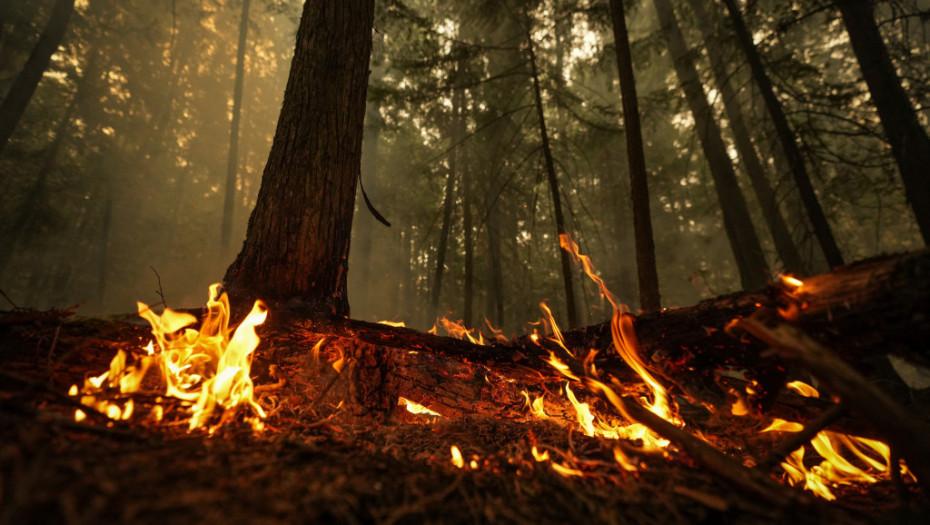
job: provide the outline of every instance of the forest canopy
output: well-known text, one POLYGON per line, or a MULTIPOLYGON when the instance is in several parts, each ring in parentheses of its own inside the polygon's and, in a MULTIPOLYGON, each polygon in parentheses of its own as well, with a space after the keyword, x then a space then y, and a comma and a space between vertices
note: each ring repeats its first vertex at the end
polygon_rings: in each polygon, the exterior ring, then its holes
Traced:
MULTIPOLYGON (((636 310, 639 305, 629 178, 615 36, 608 0, 520 0, 470 2, 376 1, 361 176, 369 201, 392 225, 379 224, 359 194, 353 226, 347 286, 353 318, 400 321, 428 329, 438 315, 520 332, 546 299, 559 319, 566 317, 566 290, 555 217, 597 264, 610 290, 636 310)), ((57 46, 1 152, 0 288, 15 306, 45 308, 78 305, 86 315, 131 312, 136 300, 185 307, 198 305, 207 285, 220 279, 240 247, 269 152, 290 65, 302 0, 149 1, 81 0, 19 0, 0 4, 0 95, 10 100, 60 12, 73 4, 57 46), (232 242, 222 243, 224 215, 232 242)), ((843 261, 924 247, 916 211, 924 213, 895 148, 850 32, 853 8, 872 15, 917 127, 926 135, 930 78, 930 0, 780 2, 764 0, 714 2, 639 0, 623 2, 638 99, 662 307, 682 305, 745 287, 747 280, 734 256, 731 228, 740 228, 760 246, 758 272, 820 273, 831 266, 794 172, 798 167, 784 145, 756 70, 761 65, 843 261), (749 220, 728 220, 719 170, 733 172, 736 182, 724 188, 743 197, 749 220), (748 32, 758 65, 739 37, 740 21, 748 32), (706 142, 714 139, 726 154, 711 159, 706 142), (694 111, 701 98, 708 114, 694 111)), ((578 323, 589 324, 611 315, 595 289, 572 268, 578 323)))

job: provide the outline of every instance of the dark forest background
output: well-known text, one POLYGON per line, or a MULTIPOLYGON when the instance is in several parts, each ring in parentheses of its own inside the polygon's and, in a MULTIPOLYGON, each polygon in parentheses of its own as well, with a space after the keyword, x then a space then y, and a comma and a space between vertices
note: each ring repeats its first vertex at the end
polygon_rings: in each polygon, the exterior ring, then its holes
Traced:
MULTIPOLYGON (((393 224, 388 228, 376 221, 360 196, 353 226, 349 286, 353 318, 407 322, 408 327, 429 328, 438 315, 520 332, 546 299, 562 320, 566 301, 552 197, 533 82, 537 80, 566 229, 595 262, 611 290, 635 309, 639 305, 629 181, 614 37, 607 0, 407 1, 377 2, 361 178, 371 203, 393 224)), ((219 281, 240 248, 271 143, 292 56, 302 0, 77 0, 42 77, 0 155, 0 289, 19 307, 51 308, 83 303, 78 313, 96 315, 134 311, 136 300, 157 303, 159 286, 169 307, 201 306, 209 283, 219 281), (242 55, 241 100, 236 95, 239 51, 242 55)), ((794 174, 724 2, 640 0, 625 2, 641 120, 662 306, 677 306, 741 289, 745 283, 726 235, 713 170, 734 170, 752 222, 740 224, 758 238, 769 273, 819 274, 831 267, 800 195, 794 174), (699 137, 713 130, 724 143, 729 161, 709 163, 699 137), (694 113, 681 84, 696 81, 710 105, 710 116, 694 113), (683 49, 668 38, 669 12, 685 40, 683 49), (691 65, 698 78, 681 78, 682 65, 691 65)), ((812 185, 844 261, 924 247, 923 240, 896 161, 838 7, 833 2, 735 1, 800 150, 812 185)), ((930 116, 930 0, 877 1, 873 11, 885 48, 921 127, 930 116)), ((0 3, 0 94, 9 99, 55 16, 63 0, 6 0, 0 3)), ((573 268, 580 325, 605 320, 610 314, 592 284, 573 268)))

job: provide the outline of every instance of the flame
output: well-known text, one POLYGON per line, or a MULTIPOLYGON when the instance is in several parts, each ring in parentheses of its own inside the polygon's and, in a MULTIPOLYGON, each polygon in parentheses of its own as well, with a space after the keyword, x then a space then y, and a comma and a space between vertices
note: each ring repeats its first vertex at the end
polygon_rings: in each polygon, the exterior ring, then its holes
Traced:
POLYGON ((404 321, 395 322, 393 321, 382 320, 377 322, 377 324, 388 325, 386 326, 397 327, 406 327, 404 321))
POLYGON ((531 452, 536 462, 543 462, 549 460, 550 456, 548 451, 539 452, 537 446, 533 445, 531 449, 531 452))
POLYGON ((434 411, 424 406, 409 400, 403 397, 398 397, 398 405, 405 405, 408 412, 419 415, 427 415, 437 417, 443 417, 440 413, 434 411))
POLYGON ((457 339, 470 341, 472 343, 478 345, 487 345, 481 332, 475 329, 469 329, 463 325, 463 320, 453 321, 445 317, 437 319, 429 333, 437 335, 437 325, 441 325, 446 332, 452 337, 457 339), (477 331, 477 339, 473 334, 477 331))
POLYGON ((552 462, 551 465, 554 471, 561 475, 565 477, 569 477, 576 476, 581 477, 585 474, 580 470, 571 468, 564 465, 558 463, 552 462))
MULTIPOLYGON (((128 419, 133 413, 132 398, 122 406, 100 398, 108 388, 124 394, 139 393, 143 379, 150 368, 159 369, 164 383, 164 394, 192 404, 189 429, 205 427, 219 406, 228 411, 239 406, 247 406, 256 417, 247 418, 255 430, 260 430, 265 412, 253 397, 254 388, 250 375, 252 355, 259 342, 254 328, 263 323, 267 315, 267 309, 261 301, 257 301, 244 321, 234 330, 229 328, 229 303, 225 293, 220 293, 220 285, 215 284, 210 287, 208 310, 199 331, 189 327, 197 321, 194 316, 166 308, 159 316, 143 303, 138 303, 139 315, 150 323, 155 340, 145 347, 145 354, 132 365, 127 365, 127 354, 121 349, 111 362, 109 370, 98 376, 87 378, 82 390, 82 403, 92 407, 114 419, 128 419)), ((78 390, 73 386, 70 392, 78 390)))
POLYGON ((451 460, 452 464, 459 468, 464 468, 465 463, 462 455, 460 451, 457 446, 453 445, 450 447, 451 455, 451 460))
POLYGON ((485 322, 491 332, 494 336, 495 340, 499 342, 506 343, 510 341, 503 333, 503 330, 495 328, 487 318, 485 318, 485 322))
POLYGON ((789 275, 780 275, 780 281, 789 288, 792 292, 796 292, 800 290, 804 283, 800 280, 796 278, 789 275))
MULTIPOLYGON (((836 499, 829 487, 852 484, 856 482, 873 483, 880 479, 889 479, 892 467, 890 449, 887 444, 880 441, 824 430, 815 436, 809 445, 823 458, 820 463, 808 469, 804 463, 805 447, 801 447, 790 454, 782 464, 791 485, 804 484, 804 488, 827 500, 836 499), (841 454, 840 449, 860 460, 865 468, 857 467, 841 454)), ((800 432, 804 427, 799 423, 775 418, 769 426, 761 432, 800 432)), ((792 381, 785 386, 805 397, 820 398, 819 390, 801 381, 792 381)), ((901 465, 902 474, 909 474, 905 466, 901 465)))
POLYGON ((616 298, 607 288, 603 280, 598 276, 590 258, 580 253, 577 245, 568 234, 560 234, 560 246, 571 254, 575 260, 581 262, 586 273, 598 286, 602 297, 606 298, 613 307, 613 315, 611 321, 611 330, 614 348, 620 356, 641 378, 652 391, 653 399, 651 403, 646 403, 645 407, 657 415, 668 421, 678 425, 684 425, 679 417, 673 412, 667 391, 646 368, 640 356, 638 341, 633 326, 633 316, 629 314, 629 308, 620 304, 616 298))

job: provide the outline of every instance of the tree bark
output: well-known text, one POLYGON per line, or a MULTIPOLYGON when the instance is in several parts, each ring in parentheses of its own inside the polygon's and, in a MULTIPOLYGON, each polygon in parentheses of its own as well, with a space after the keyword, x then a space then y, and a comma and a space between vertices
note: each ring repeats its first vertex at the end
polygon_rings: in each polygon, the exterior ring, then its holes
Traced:
POLYGON ((930 139, 920 122, 896 72, 895 67, 889 56, 873 14, 871 2, 864 0, 839 0, 835 3, 839 8, 852 46, 901 174, 907 198, 913 210, 925 244, 930 244, 930 163, 930 139))
POLYGON ((669 0, 653 0, 678 78, 695 121, 695 127, 708 162, 721 208, 724 225, 740 275, 743 288, 748 290, 763 287, 767 281, 767 266, 763 252, 752 223, 745 199, 739 187, 734 169, 704 93, 700 79, 676 19, 672 5, 669 0))
POLYGON ((488 213, 485 225, 488 238, 489 280, 487 312, 495 324, 495 328, 501 328, 504 322, 503 305, 503 280, 500 237, 496 207, 492 207, 488 213))
POLYGON ((646 171, 637 95, 629 40, 622 0, 610 0, 610 6, 623 108, 623 116, 631 190, 631 197, 639 287, 640 308, 645 311, 654 311, 661 309, 658 278, 656 266, 654 241, 649 203, 648 179, 646 171))
POLYGON ((233 102, 226 176, 224 203, 222 216, 220 242, 220 257, 225 257, 230 245, 232 228, 233 212, 235 205, 236 181, 237 177, 238 159, 239 133, 244 80, 244 66, 246 50, 250 6, 251 0, 243 0, 240 20, 234 86, 233 102))
MULTIPOLYGON (((436 256, 436 264, 429 308, 429 318, 426 323, 432 322, 439 316, 439 304, 445 269, 445 260, 452 220, 452 212, 454 204, 454 189, 457 170, 457 149, 458 145, 455 140, 453 131, 450 137, 450 148, 448 156, 449 171, 444 192, 443 213, 443 219, 436 256)), ((457 98, 453 96, 453 116, 458 113, 457 98)))
POLYGON ((287 302, 315 315, 342 317, 349 314, 346 283, 352 216, 359 172, 375 0, 345 0, 338 2, 306 0, 297 35, 297 45, 274 139, 242 250, 227 271, 225 281, 230 292, 236 295, 262 298, 275 302, 287 302))
POLYGON ((719 44, 714 41, 714 29, 720 26, 709 16, 700 0, 690 0, 691 6, 703 34, 706 49, 709 57, 714 78, 720 92, 740 158, 749 177, 761 209, 762 214, 771 232, 776 250, 785 269, 796 275, 809 275, 809 270, 803 262, 786 223, 779 209, 774 190, 768 180, 751 139, 752 136, 744 120, 738 97, 729 80, 724 59, 719 48, 719 44))
MULTIPOLYGON (((463 322, 466 327, 473 327, 474 275, 474 229, 472 211, 472 189, 470 168, 465 165, 466 154, 460 156, 462 161, 459 166, 462 178, 463 228, 464 257, 463 322)), ((456 86, 454 95, 459 99, 458 105, 459 113, 455 116, 456 122, 456 131, 457 143, 461 143, 466 133, 466 124, 467 106, 464 87, 456 86)), ((457 66, 460 74, 464 63, 460 60, 457 66)))
POLYGON ((38 84, 49 65, 51 57, 58 48, 67 29, 69 21, 74 9, 74 0, 57 0, 53 8, 47 25, 35 46, 29 58, 21 71, 14 81, 5 97, 0 105, 0 154, 3 151, 32 97, 38 84))
POLYGON ((776 96, 761 59, 740 11, 733 0, 722 0, 728 11, 738 41, 748 61, 753 78, 758 86, 791 168, 792 174, 811 223, 828 263, 831 267, 843 265, 843 258, 813 187, 801 152, 782 108, 776 96))
MULTIPOLYGON (((548 133, 542 100, 537 63, 529 22, 529 18, 527 15, 527 24, 525 37, 527 41, 535 104, 538 120, 541 145, 543 151, 546 173, 549 184, 553 207, 556 230, 556 241, 562 235, 567 233, 562 207, 560 189, 557 178, 548 133)), ((559 249, 566 300, 566 309, 568 320, 568 326, 573 327, 578 325, 578 318, 573 287, 570 255, 566 251, 559 249)))

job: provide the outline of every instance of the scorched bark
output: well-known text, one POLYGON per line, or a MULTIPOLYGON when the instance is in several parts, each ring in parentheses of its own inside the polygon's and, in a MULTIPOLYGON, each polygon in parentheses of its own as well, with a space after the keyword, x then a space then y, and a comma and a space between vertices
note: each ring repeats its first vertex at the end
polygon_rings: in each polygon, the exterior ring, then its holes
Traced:
POLYGON ((251 216, 245 242, 239 256, 227 271, 225 281, 231 293, 248 297, 256 296, 275 302, 288 302, 312 314, 344 316, 349 314, 346 279, 352 216, 360 163, 374 7, 374 0, 346 0, 335 2, 308 0, 305 4, 297 36, 297 45, 272 148, 265 168, 256 206, 251 216))

